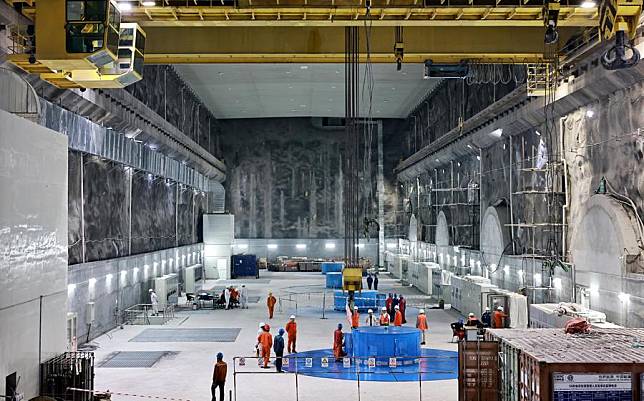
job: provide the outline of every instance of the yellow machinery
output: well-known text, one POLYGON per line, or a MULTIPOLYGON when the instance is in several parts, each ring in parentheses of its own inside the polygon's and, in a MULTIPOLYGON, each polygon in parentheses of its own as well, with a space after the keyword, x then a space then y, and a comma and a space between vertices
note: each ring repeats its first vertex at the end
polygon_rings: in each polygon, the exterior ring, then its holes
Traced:
POLYGON ((348 291, 361 291, 362 287, 362 277, 363 269, 361 265, 355 266, 350 266, 348 265, 343 268, 342 272, 343 284, 343 290, 348 291))
POLYGON ((36 2, 36 28, 35 32, 36 58, 39 62, 54 71, 94 70, 117 60, 119 40, 120 14, 115 1, 103 0, 48 0, 36 2))
POLYGON ((108 64, 98 69, 90 70, 73 70, 69 78, 84 87, 95 88, 123 88, 142 79, 143 75, 145 40, 145 32, 135 23, 121 23, 120 30, 118 52, 118 57, 117 61, 108 64))
POLYGON ((144 31, 135 23, 121 23, 121 17, 115 0, 48 0, 35 2, 35 37, 28 37, 19 31, 12 33, 14 48, 20 50, 9 56, 9 60, 27 72, 39 74, 41 78, 61 88, 122 88, 142 79, 146 36, 144 31))

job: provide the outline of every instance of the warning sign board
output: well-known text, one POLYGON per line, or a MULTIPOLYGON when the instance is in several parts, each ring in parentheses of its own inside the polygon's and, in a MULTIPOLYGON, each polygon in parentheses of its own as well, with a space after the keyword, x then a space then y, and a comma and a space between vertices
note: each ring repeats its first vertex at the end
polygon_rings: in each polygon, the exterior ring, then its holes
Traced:
POLYGON ((245 357, 244 359, 243 357, 239 359, 239 366, 245 366, 246 364, 245 357))
POLYGON ((374 368, 376 365, 376 359, 374 357, 370 357, 369 359, 368 357, 368 367, 370 368, 374 368))
POLYGON ((313 358, 308 357, 306 358, 305 359, 305 367, 311 368, 313 364, 313 358))
POLYGON ((343 367, 347 368, 351 366, 351 362, 350 358, 346 357, 344 357, 343 360, 343 367))
POLYGON ((321 367, 323 367, 325 368, 329 366, 329 362, 327 357, 322 357, 321 360, 321 367))
POLYGON ((390 357, 389 360, 389 367, 392 368, 396 368, 397 364, 397 359, 394 357, 390 357))
POLYGON ((283 358, 283 366, 288 367, 290 362, 289 363, 289 358, 283 358))

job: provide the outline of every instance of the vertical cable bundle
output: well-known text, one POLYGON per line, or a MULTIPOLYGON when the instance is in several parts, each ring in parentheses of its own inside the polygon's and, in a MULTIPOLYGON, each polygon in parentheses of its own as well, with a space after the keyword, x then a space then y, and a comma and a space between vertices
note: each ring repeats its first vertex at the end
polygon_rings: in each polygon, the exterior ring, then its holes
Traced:
POLYGON ((350 26, 345 28, 345 127, 344 174, 345 178, 344 189, 345 247, 345 263, 349 266, 357 266, 359 261, 359 248, 357 247, 359 236, 359 146, 360 139, 359 120, 359 34, 358 27, 350 26))

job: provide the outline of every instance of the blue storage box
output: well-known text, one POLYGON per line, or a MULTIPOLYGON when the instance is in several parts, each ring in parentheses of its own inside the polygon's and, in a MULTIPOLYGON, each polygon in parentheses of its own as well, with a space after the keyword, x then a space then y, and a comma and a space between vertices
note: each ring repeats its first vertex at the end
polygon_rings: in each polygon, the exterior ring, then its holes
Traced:
MULTIPOLYGON (((358 306, 360 312, 365 312, 369 309, 373 309, 374 313, 379 313, 379 310, 385 305, 386 295, 378 293, 378 291, 372 290, 363 290, 360 292, 355 292, 355 306, 358 306)), ((334 291, 334 309, 338 311, 345 311, 347 302, 348 292, 338 291, 334 291)))
POLYGON ((326 288, 335 289, 341 289, 342 287, 342 273, 340 272, 330 272, 326 274, 326 288))
POLYGON ((341 262, 325 262, 321 264, 321 270, 322 274, 326 274, 330 272, 342 272, 343 266, 344 264, 341 262))

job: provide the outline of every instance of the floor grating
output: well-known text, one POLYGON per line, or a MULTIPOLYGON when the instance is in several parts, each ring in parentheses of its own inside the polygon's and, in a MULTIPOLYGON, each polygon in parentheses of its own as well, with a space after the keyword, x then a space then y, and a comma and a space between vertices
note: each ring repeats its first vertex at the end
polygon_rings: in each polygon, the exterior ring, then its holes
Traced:
POLYGON ((235 342, 241 329, 239 328, 150 328, 142 331, 142 332, 128 341, 132 342, 235 342))
POLYGON ((109 354, 105 359, 98 363, 97 367, 110 368, 150 368, 155 364, 163 357, 174 353, 166 351, 117 351, 109 354))

